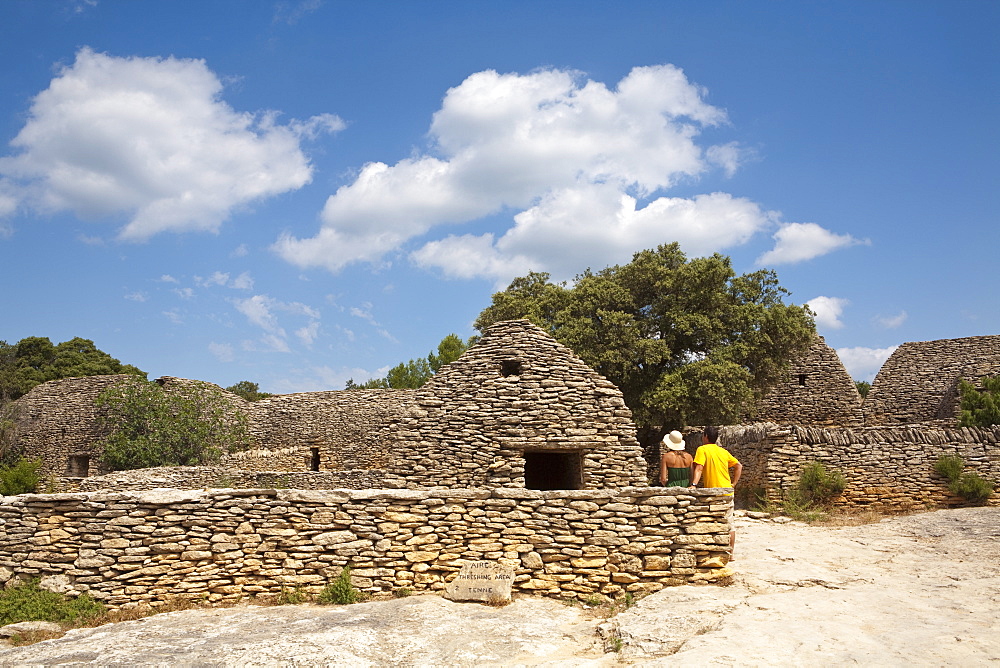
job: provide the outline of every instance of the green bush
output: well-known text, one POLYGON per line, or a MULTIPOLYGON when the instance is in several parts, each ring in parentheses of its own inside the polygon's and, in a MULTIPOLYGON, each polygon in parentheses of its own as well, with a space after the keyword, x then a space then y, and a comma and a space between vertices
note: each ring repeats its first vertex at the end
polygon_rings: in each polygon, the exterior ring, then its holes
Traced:
POLYGON ((950 482, 956 482, 960 477, 964 468, 964 461, 959 455, 942 455, 935 463, 934 468, 936 472, 946 478, 950 482))
POLYGON ((963 473, 965 462, 959 455, 942 455, 935 463, 934 467, 935 471, 947 479, 949 491, 954 495, 959 496, 973 504, 982 505, 989 499, 995 488, 995 483, 983 478, 976 473, 963 473))
POLYGON ((224 450, 244 448, 249 439, 245 416, 231 407, 221 392, 207 384, 198 384, 165 392, 157 383, 131 377, 108 388, 97 397, 95 404, 102 409, 100 420, 109 433, 103 444, 103 461, 110 470, 123 470, 164 466, 180 466, 205 464, 217 460, 224 450))
POLYGON ((47 621, 61 623, 74 623, 84 621, 99 616, 105 612, 105 606, 86 594, 72 599, 40 588, 37 579, 0 591, 0 626, 25 621, 47 621))
POLYGON ((344 567, 339 575, 323 589, 316 599, 320 604, 328 604, 343 605, 357 603, 361 598, 361 593, 351 584, 350 567, 344 567))
POLYGON ((36 472, 43 465, 41 460, 30 461, 22 457, 15 465, 7 467, 0 467, 0 495, 8 496, 36 492, 40 478, 36 472))
POLYGON ((984 504, 991 496, 994 490, 994 484, 975 473, 963 474, 956 482, 949 485, 950 491, 972 503, 978 505, 984 504))
POLYGON ((799 494, 804 502, 827 506, 846 488, 848 482, 841 471, 833 469, 828 472, 822 463, 815 461, 805 464, 798 485, 799 494))

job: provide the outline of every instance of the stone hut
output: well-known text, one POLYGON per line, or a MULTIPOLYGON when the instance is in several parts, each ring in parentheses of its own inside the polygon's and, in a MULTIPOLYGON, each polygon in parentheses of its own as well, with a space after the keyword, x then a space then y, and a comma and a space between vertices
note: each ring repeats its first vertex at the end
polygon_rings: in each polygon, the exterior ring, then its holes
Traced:
POLYGON ((125 375, 101 375, 97 376, 57 379, 38 385, 15 402, 13 415, 19 442, 30 459, 40 458, 44 464, 40 471, 44 475, 78 477, 105 474, 94 446, 106 435, 97 419, 98 410, 94 402, 98 395, 108 387, 129 377, 125 375))
MULTIPOLYGON (((41 474, 48 477, 84 478, 108 473, 101 463, 101 442, 107 434, 99 419, 100 409, 94 404, 97 397, 111 385, 137 377, 129 374, 115 374, 58 379, 38 385, 15 402, 13 414, 18 441, 28 459, 42 459, 41 474)), ((169 377, 164 377, 156 380, 167 392, 188 393, 193 389, 205 387, 222 395, 229 408, 229 413, 234 419, 238 413, 246 413, 247 401, 208 382, 169 377)))
POLYGON ((817 335, 811 346, 803 357, 792 364, 786 380, 775 386, 763 399, 758 408, 757 419, 762 422, 827 427, 841 426, 846 427, 863 425, 862 400, 855 384, 835 351, 827 345, 823 337, 817 335))
POLYGON ((958 408, 960 397, 958 388, 961 379, 980 385, 983 378, 1000 373, 1000 335, 992 335, 922 342, 903 343, 885 362, 874 381, 864 404, 864 423, 869 426, 915 424, 954 426, 959 412, 958 408))
POLYGON ((635 427, 619 389, 584 363, 571 350, 525 319, 497 323, 486 331, 479 342, 454 362, 441 370, 416 393, 414 407, 383 441, 392 447, 395 460, 389 471, 410 486, 475 487, 525 487, 533 489, 595 489, 647 484, 644 459, 635 435, 635 427))

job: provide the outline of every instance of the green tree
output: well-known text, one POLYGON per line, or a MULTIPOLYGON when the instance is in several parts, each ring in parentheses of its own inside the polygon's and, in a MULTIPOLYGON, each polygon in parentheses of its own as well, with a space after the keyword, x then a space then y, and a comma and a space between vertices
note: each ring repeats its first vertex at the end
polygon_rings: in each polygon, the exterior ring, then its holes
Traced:
POLYGON ((866 381, 855 381, 855 384, 858 391, 862 398, 866 397, 871 388, 871 384, 866 381))
POLYGON ((259 384, 250 381, 244 380, 224 389, 252 402, 272 396, 272 394, 259 391, 259 384))
POLYGON ((981 427, 987 427, 1000 424, 1000 375, 982 378, 982 392, 972 383, 962 380, 959 385, 960 397, 960 411, 959 426, 964 427, 972 426, 981 427))
POLYGON ((245 416, 233 408, 216 388, 204 383, 196 383, 186 388, 173 388, 168 393, 159 384, 136 377, 124 380, 104 390, 94 402, 102 409, 100 419, 108 434, 102 443, 104 464, 112 470, 121 470, 162 466, 197 465, 216 461, 224 451, 243 448, 249 440, 245 416))
POLYGON ((630 263, 578 275, 573 285, 551 283, 547 274, 535 273, 514 280, 506 290, 493 295, 492 304, 482 312, 474 325, 481 331, 497 321, 525 317, 546 330, 620 388, 640 430, 640 440, 647 445, 662 437, 663 429, 689 424, 727 424, 751 417, 755 401, 786 373, 791 360, 805 353, 814 338, 815 326, 807 307, 782 303, 787 291, 780 287, 775 272, 764 270, 737 276, 728 258, 721 255, 687 260, 676 243, 636 253, 630 263))
POLYGON ((146 373, 133 366, 122 363, 96 347, 93 341, 77 337, 54 346, 47 337, 27 337, 12 345, 0 340, 0 401, 17 399, 35 386, 48 381, 63 378, 110 374, 132 374, 145 377, 146 373))
POLYGON ((437 352, 432 351, 426 358, 412 359, 405 363, 401 363, 388 371, 386 377, 371 379, 361 384, 355 384, 352 378, 347 381, 346 389, 416 389, 423 385, 444 366, 458 359, 468 348, 470 344, 453 333, 443 338, 437 348, 437 352))

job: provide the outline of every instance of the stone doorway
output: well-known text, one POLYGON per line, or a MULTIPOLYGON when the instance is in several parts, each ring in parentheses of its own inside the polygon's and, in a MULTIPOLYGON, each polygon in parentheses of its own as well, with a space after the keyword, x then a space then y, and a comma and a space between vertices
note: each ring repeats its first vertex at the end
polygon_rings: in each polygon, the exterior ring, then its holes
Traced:
POLYGON ((578 451, 556 451, 547 450, 543 451, 524 451, 525 469, 525 487, 529 489, 542 490, 566 490, 583 488, 582 461, 582 453, 578 451))

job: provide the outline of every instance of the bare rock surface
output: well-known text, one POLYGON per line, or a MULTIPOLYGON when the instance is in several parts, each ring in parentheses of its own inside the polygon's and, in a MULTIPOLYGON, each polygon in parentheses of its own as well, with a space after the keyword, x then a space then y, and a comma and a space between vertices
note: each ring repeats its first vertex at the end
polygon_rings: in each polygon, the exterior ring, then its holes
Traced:
POLYGON ((0 665, 343 666, 822 666, 920 666, 1000 664, 1000 636, 993 631, 1000 604, 1000 508, 946 510, 888 519, 869 525, 833 528, 739 517, 735 584, 725 587, 691 585, 664 589, 609 619, 594 618, 591 611, 550 600, 522 598, 503 608, 451 602, 434 595, 340 607, 298 606, 197 610, 164 614, 133 622, 73 631, 62 638, 24 647, 0 649, 0 665))

